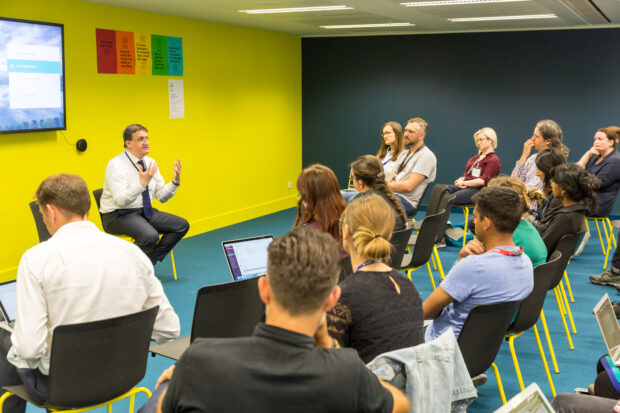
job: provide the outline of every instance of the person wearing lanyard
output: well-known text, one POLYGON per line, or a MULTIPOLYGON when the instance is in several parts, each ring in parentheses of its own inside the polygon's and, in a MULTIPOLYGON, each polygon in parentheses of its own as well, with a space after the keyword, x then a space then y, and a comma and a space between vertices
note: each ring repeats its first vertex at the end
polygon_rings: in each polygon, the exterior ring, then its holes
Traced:
POLYGON ((389 176, 391 173, 405 157, 407 152, 404 147, 402 126, 397 122, 391 121, 384 124, 382 130, 382 144, 378 151, 376 156, 381 160, 384 170, 385 176, 389 176))
POLYGON ((527 297, 533 289, 533 267, 531 261, 513 241, 513 233, 520 222, 523 209, 521 200, 517 192, 510 188, 495 186, 484 188, 472 197, 474 205, 475 233, 477 238, 469 242, 459 253, 458 260, 437 289, 428 296, 423 305, 425 319, 432 319, 425 332, 425 338, 427 342, 436 338, 451 327, 457 337, 471 309, 475 306, 503 302, 520 301, 527 297))
POLYGON ((335 307, 328 312, 327 322, 330 335, 343 347, 351 347, 356 349, 361 359, 367 364, 378 355, 390 351, 424 343, 422 301, 414 284, 399 271, 387 265, 392 246, 389 241, 394 225, 394 211, 380 195, 370 194, 355 199, 345 209, 341 223, 343 244, 346 251, 350 254, 352 266, 356 271, 340 283, 342 294, 335 307))
POLYGON ((136 244, 149 258, 153 264, 163 260, 168 253, 183 237, 189 229, 189 224, 185 219, 153 208, 151 204, 153 197, 164 203, 175 194, 180 184, 181 164, 178 158, 174 165, 173 180, 166 185, 155 161, 147 156, 150 150, 147 128, 138 124, 131 124, 123 131, 125 151, 109 161, 106 170, 100 205, 100 211, 102 215, 102 224, 105 231, 111 234, 128 236, 134 239, 136 244))
POLYGON ((455 194, 456 197, 454 203, 455 206, 471 205, 471 197, 488 184, 489 180, 499 174, 501 165, 498 157, 494 150, 497 146, 497 136, 495 131, 488 126, 477 131, 474 135, 474 141, 479 150, 477 155, 470 158, 466 165, 465 171, 453 184, 447 187, 447 192, 455 194))

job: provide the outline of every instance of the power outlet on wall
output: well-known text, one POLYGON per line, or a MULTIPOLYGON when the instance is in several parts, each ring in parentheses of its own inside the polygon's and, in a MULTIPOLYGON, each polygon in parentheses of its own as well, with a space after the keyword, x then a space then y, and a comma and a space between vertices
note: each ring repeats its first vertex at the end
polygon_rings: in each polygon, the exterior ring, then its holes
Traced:
POLYGON ((288 189, 291 189, 292 188, 292 184, 291 181, 289 181, 287 187, 288 185, 288 189))

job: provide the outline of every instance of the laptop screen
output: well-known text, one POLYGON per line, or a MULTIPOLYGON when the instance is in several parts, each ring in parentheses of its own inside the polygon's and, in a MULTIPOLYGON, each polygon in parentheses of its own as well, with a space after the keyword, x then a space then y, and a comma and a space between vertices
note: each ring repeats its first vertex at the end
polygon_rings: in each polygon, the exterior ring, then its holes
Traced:
POLYGON ((599 323, 603 336, 609 351, 620 345, 620 328, 612 306, 608 296, 604 296, 599 305, 595 309, 595 315, 599 323))
POLYGON ((236 281, 255 277, 267 271, 267 265, 268 247, 273 239, 273 235, 264 236, 223 242, 222 244, 233 279, 236 281))
POLYGON ((8 319, 7 321, 12 323, 15 319, 16 309, 16 280, 11 281, 0 284, 0 304, 2 308, 2 312, 5 314, 8 319))
POLYGON ((553 413, 554 411, 536 383, 531 383, 526 389, 515 396, 506 404, 494 412, 496 413, 553 413))

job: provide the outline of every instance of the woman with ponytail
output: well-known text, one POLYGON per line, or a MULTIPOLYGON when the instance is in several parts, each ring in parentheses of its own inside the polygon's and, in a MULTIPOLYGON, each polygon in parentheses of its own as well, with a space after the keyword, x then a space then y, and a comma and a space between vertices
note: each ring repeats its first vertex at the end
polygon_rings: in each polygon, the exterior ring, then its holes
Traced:
POLYGON ((597 207, 596 190, 600 185, 600 180, 576 164, 562 163, 551 170, 551 186, 554 198, 562 202, 562 206, 549 221, 541 224, 538 229, 545 244, 549 256, 555 250, 560 239, 567 234, 583 232, 585 228, 585 218, 588 207, 597 207))
POLYGON ((378 157, 370 155, 364 155, 357 158, 351 165, 351 172, 355 188, 359 193, 358 197, 373 194, 381 195, 388 204, 393 210, 395 214, 395 220, 394 231, 399 231, 405 228, 405 224, 407 221, 407 217, 401 203, 397 199, 387 185, 385 178, 385 172, 378 157))
POLYGON ((371 194, 354 199, 344 211, 341 223, 343 246, 350 255, 354 273, 340 283, 342 294, 337 304, 328 314, 328 326, 330 334, 341 346, 355 348, 365 364, 384 352, 417 345, 424 342, 422 300, 414 284, 401 273, 387 265, 392 248, 389 241, 394 225, 394 212, 380 195, 371 194))

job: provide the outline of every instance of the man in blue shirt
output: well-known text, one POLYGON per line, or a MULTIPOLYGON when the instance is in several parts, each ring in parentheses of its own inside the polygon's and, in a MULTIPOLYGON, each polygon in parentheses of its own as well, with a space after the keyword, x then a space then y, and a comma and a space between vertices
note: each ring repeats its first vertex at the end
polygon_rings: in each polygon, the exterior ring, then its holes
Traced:
POLYGON ((477 305, 524 300, 533 289, 533 268, 531 262, 522 249, 513 243, 513 233, 520 221, 522 212, 520 199, 516 191, 505 187, 486 187, 471 198, 474 203, 475 231, 476 239, 468 243, 460 252, 457 261, 443 282, 423 303, 424 318, 434 320, 426 329, 425 340, 429 342, 451 327, 457 337, 471 309, 477 305))

